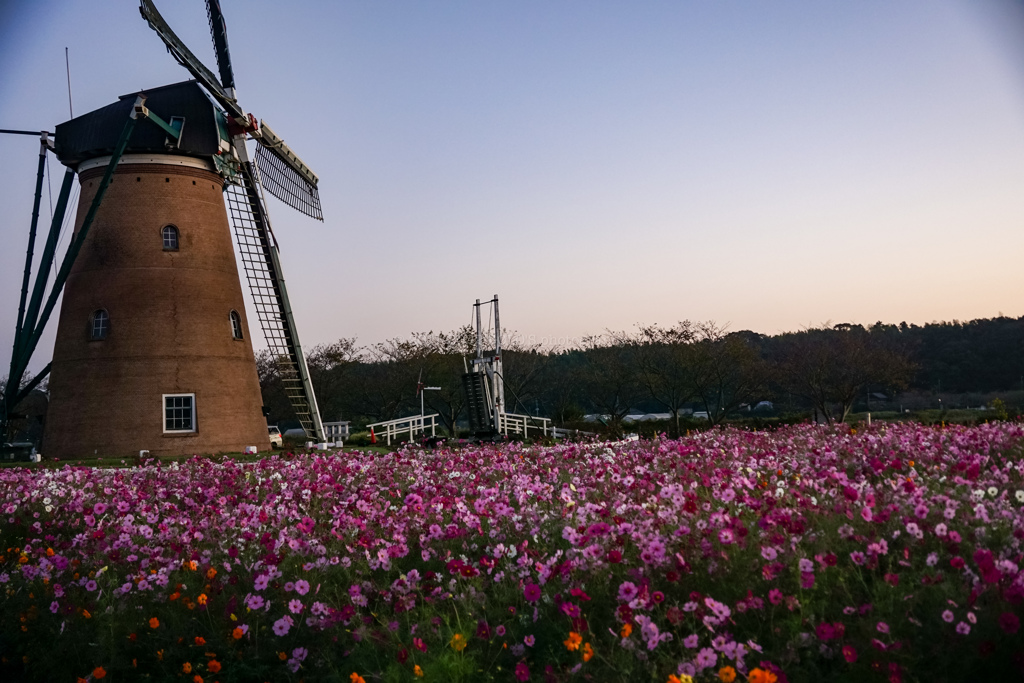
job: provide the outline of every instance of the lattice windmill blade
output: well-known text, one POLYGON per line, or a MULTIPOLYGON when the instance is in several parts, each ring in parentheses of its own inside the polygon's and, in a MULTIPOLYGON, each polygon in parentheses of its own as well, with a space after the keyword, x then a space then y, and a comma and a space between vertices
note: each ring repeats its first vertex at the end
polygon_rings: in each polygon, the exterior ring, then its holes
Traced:
POLYGON ((293 208, 321 222, 323 218, 317 186, 319 179, 266 123, 261 120, 259 131, 253 134, 258 144, 256 151, 255 160, 260 169, 263 186, 276 197, 293 208))
POLYGON ((158 11, 151 0, 140 0, 140 12, 143 17, 164 42, 168 50, 176 60, 190 72, 202 86, 208 90, 221 106, 225 108, 232 117, 238 119, 245 119, 246 115, 233 96, 228 94, 214 75, 184 44, 170 28, 158 11))
POLYGON ((240 255, 259 320, 268 348, 275 359, 286 394, 307 436, 323 440, 323 430, 316 399, 299 339, 281 267, 276 245, 259 189, 258 170, 247 161, 242 167, 242 185, 229 185, 225 192, 229 217, 235 233, 240 255))
POLYGON ((207 0, 207 9, 218 66, 222 86, 229 91, 233 91, 235 87, 234 77, 228 48, 226 23, 220 8, 219 0, 207 0))

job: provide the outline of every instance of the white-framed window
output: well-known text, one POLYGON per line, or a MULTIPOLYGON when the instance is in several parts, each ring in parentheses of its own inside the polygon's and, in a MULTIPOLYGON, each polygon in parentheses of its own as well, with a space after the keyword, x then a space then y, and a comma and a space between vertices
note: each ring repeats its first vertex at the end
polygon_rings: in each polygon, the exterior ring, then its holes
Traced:
POLYGON ((232 335, 234 339, 239 340, 243 339, 242 326, 240 316, 235 310, 231 310, 229 316, 231 325, 232 335))
POLYGON ((169 225, 162 228, 162 235, 163 249, 166 251, 177 251, 179 248, 179 235, 178 230, 174 225, 169 225))
POLYGON ((163 394, 164 427, 163 432, 168 433, 188 433, 196 431, 196 402, 194 393, 188 394, 163 394))
POLYGON ((90 322, 90 340, 103 340, 107 338, 110 328, 110 319, 107 311, 103 309, 98 309, 92 314, 90 322))

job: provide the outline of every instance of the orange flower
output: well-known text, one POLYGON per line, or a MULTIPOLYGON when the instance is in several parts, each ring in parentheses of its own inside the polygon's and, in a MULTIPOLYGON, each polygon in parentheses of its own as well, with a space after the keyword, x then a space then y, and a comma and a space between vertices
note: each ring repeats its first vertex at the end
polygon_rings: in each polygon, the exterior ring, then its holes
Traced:
POLYGON ((53 549, 49 547, 48 547, 46 551, 46 555, 49 557, 53 557, 55 553, 53 549))
POLYGON ((723 666, 718 672, 718 676, 720 680, 724 683, 733 683, 736 677, 736 672, 734 668, 730 666, 723 666))
POLYGON ((207 604, 208 598, 205 593, 198 595, 197 600, 200 605, 205 605, 207 604))
POLYGON ((748 676, 749 683, 776 683, 778 677, 773 673, 756 667, 755 669, 751 670, 748 676))
POLYGON ((450 641, 450 645, 455 651, 460 652, 466 648, 467 644, 466 638, 460 633, 455 633, 450 641))
POLYGON ((194 639, 195 644, 199 646, 205 645, 206 644, 206 640, 202 637, 197 635, 194 639))
POLYGON ((633 629, 630 623, 625 623, 620 631, 621 638, 626 638, 630 636, 633 629))
POLYGON ((350 676, 351 683, 366 683, 364 678, 357 674, 358 673, 353 672, 350 676))
POLYGON ((588 642, 583 645, 583 658, 584 662, 587 662, 593 657, 594 653, 593 649, 589 642, 588 642))
POLYGON ((211 580, 217 575, 217 571, 215 568, 211 567, 207 570, 206 575, 206 577, 210 580, 211 580))
POLYGON ((170 593, 169 600, 172 601, 177 600, 180 596, 180 592, 176 591, 171 594, 170 593))
POLYGON ((215 660, 210 660, 207 665, 208 670, 213 673, 217 673, 221 670, 222 666, 219 662, 215 660))
POLYGON ((569 638, 563 641, 565 645, 569 651, 573 651, 577 650, 580 646, 582 642, 582 638, 580 634, 576 632, 570 632, 569 638))
POLYGON ((158 650, 156 654, 158 659, 158 660, 162 661, 163 659, 163 650, 161 649, 162 650, 158 650))
POLYGON ((200 675, 196 674, 193 678, 193 683, 203 683, 203 679, 200 675))
POLYGON ((424 675, 422 668, 418 665, 414 665, 414 675, 417 677, 423 677, 424 675))
POLYGON ((92 675, 95 679, 101 679, 105 677, 107 673, 103 667, 99 666, 93 670, 92 675))
POLYGON ((243 629, 240 627, 235 627, 232 632, 232 636, 235 640, 239 640, 243 637, 244 633, 243 629))
POLYGON ((287 654, 284 652, 278 652, 278 654, 279 660, 284 661, 287 659, 287 654))
POLYGON ((132 633, 127 637, 133 642, 135 642, 137 639, 137 635, 136 633, 132 633))
POLYGON ((154 617, 153 617, 149 619, 149 626, 153 629, 155 629, 159 627, 160 623, 158 618, 154 617))
POLYGON ((190 673, 192 670, 192 666, 189 662, 185 662, 182 666, 182 669, 184 673, 190 673))

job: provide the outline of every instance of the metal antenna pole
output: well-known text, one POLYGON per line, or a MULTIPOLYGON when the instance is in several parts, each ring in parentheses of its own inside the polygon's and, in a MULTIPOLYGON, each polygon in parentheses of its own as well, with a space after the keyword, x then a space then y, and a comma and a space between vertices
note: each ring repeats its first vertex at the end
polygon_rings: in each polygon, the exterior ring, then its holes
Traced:
POLYGON ((477 335, 476 354, 477 359, 482 358, 482 327, 480 305, 480 301, 478 298, 474 304, 476 311, 476 319, 477 335))
POLYGON ((67 46, 65 49, 67 78, 69 101, 69 110, 70 116, 73 120, 72 95, 71 84, 70 77, 69 54, 67 46))

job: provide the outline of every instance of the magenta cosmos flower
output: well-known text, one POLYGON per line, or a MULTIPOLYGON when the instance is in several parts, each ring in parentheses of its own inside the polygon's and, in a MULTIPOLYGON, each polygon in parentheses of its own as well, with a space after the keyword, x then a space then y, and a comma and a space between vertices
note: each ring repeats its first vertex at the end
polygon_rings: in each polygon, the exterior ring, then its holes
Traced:
POLYGON ((541 588, 536 584, 531 583, 525 585, 524 592, 524 598, 530 602, 535 602, 541 598, 541 588))

